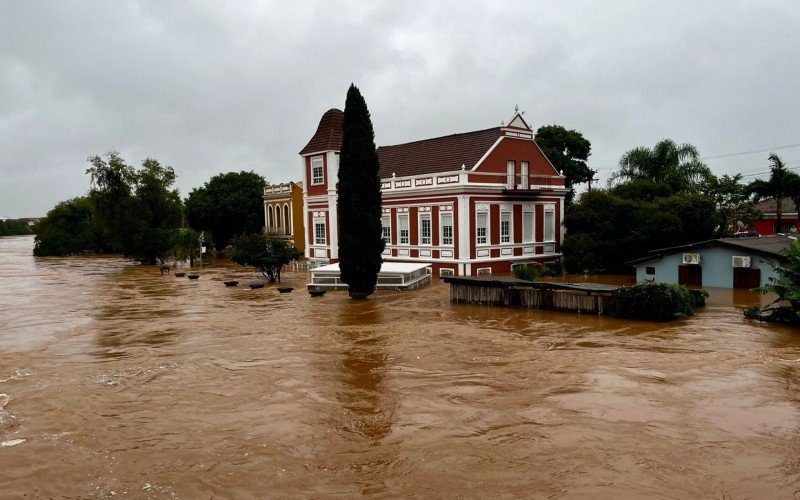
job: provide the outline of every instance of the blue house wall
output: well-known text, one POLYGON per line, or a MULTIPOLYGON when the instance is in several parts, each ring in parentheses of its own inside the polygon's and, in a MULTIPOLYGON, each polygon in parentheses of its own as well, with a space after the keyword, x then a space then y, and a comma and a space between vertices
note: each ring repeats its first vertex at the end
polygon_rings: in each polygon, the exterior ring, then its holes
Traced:
POLYGON ((655 281, 678 284, 679 266, 683 264, 683 253, 698 253, 700 257, 700 265, 702 269, 702 287, 733 288, 733 275, 732 256, 751 256, 751 267, 761 269, 761 286, 767 283, 770 277, 778 277, 771 267, 769 261, 776 261, 758 254, 748 252, 744 249, 736 249, 724 247, 708 247, 686 250, 666 255, 659 259, 636 264, 636 280, 638 284, 645 281, 646 267, 655 267, 655 281))

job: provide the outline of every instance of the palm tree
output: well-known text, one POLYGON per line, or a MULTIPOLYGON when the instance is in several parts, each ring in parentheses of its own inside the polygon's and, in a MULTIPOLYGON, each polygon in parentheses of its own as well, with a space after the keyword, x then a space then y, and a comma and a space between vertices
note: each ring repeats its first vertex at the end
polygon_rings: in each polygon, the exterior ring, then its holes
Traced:
POLYGON ((619 164, 620 170, 611 175, 610 182, 613 183, 640 180, 648 180, 669 185, 677 192, 698 191, 699 183, 712 175, 708 167, 700 160, 698 150, 690 144, 678 144, 671 140, 666 139, 659 142, 651 149, 644 147, 639 147, 626 152, 621 158, 619 164))
POLYGON ((800 199, 800 175, 787 169, 780 157, 773 153, 769 155, 770 167, 770 176, 768 180, 764 180, 758 179, 751 182, 748 186, 746 191, 748 195, 753 197, 754 201, 758 201, 765 198, 774 198, 776 201, 776 222, 775 233, 781 232, 781 228, 784 198, 791 197, 797 203, 800 199))

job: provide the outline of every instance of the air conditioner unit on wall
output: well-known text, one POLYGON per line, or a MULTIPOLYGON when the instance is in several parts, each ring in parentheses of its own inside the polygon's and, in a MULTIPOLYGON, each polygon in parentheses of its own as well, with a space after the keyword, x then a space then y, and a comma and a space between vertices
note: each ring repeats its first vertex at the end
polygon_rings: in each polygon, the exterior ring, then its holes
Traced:
POLYGON ((684 253, 683 256, 683 264, 700 264, 700 255, 697 253, 684 253))
POLYGON ((732 267, 737 268, 749 268, 751 265, 751 260, 750 256, 732 256, 732 267))

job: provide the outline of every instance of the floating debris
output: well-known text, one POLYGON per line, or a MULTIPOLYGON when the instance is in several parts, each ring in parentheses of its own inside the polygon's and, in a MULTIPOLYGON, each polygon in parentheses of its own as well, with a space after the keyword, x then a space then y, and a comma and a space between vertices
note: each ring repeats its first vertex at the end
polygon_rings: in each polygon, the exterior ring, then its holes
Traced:
POLYGON ((200 275, 198 274, 190 274, 186 277, 191 280, 195 280, 199 279, 200 275))
POLYGON ((264 282, 253 282, 249 284, 249 287, 252 289, 257 289, 264 288, 265 284, 264 282))
POLYGON ((224 283, 226 287, 231 287, 236 286, 240 283, 239 282, 234 280, 229 280, 231 281, 224 281, 224 283))
POLYGON ((279 287, 277 289, 279 293, 289 293, 293 291, 293 288, 291 287, 279 287))
POLYGON ((181 278, 186 276, 186 273, 184 272, 176 272, 175 275, 176 278, 181 278))
POLYGON ((9 447, 17 445, 25 442, 27 440, 25 439, 13 439, 15 440, 10 440, 2 442, 0 442, 0 447, 9 447))

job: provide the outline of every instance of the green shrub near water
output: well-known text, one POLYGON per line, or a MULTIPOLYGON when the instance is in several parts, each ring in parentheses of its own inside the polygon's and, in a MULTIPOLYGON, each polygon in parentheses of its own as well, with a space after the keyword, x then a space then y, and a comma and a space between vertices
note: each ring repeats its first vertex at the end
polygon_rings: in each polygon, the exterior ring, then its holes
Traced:
POLYGON ((695 301, 689 290, 681 285, 655 282, 657 283, 647 283, 626 287, 622 287, 614 291, 608 304, 607 312, 610 316, 620 318, 640 319, 656 321, 665 321, 681 317, 690 316, 694 313, 693 308, 695 301))

